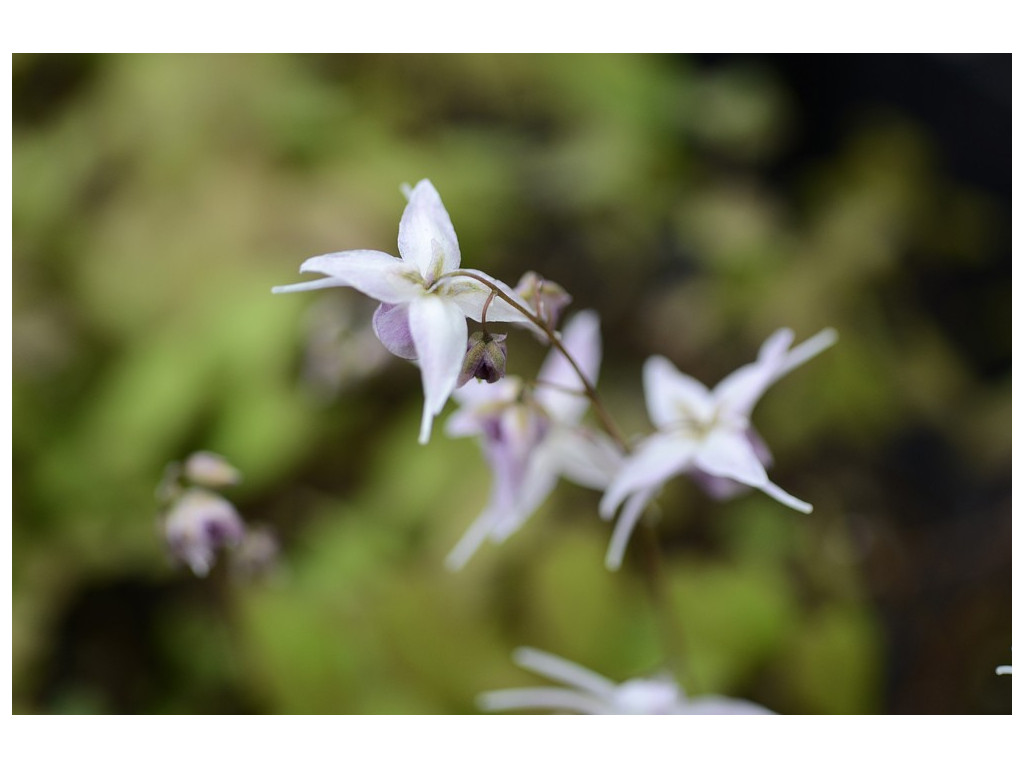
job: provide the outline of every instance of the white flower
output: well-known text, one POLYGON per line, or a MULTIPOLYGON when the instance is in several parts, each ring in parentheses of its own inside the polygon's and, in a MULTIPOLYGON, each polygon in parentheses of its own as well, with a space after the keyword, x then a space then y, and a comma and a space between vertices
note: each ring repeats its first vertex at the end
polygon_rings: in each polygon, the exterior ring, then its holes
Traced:
POLYGON ((792 496, 768 479, 759 440, 750 428, 750 413, 768 387, 788 372, 832 345, 837 337, 835 331, 827 329, 792 349, 793 333, 787 328, 773 334, 761 347, 757 360, 736 370, 711 390, 691 377, 681 373, 663 356, 648 358, 643 371, 645 397, 650 418, 659 431, 639 442, 634 452, 628 456, 601 501, 600 510, 603 519, 610 519, 625 500, 628 504, 617 522, 607 560, 609 568, 618 568, 625 544, 648 499, 659 491, 667 479, 684 472, 696 472, 759 489, 786 505, 804 513, 812 511, 811 505, 792 496))
POLYGON ((650 714, 679 715, 721 714, 732 715, 765 715, 774 713, 763 707, 747 701, 717 696, 688 698, 682 688, 667 677, 633 679, 619 684, 567 660, 535 649, 524 647, 514 651, 513 660, 523 668, 571 687, 543 687, 499 690, 482 694, 478 700, 480 708, 486 711, 525 709, 544 709, 585 714, 614 714, 625 715, 650 714))
MULTIPOLYGON (((375 250, 354 250, 311 257, 301 265, 300 272, 319 272, 328 277, 304 283, 272 288, 275 293, 310 290, 340 286, 351 287, 383 303, 374 315, 374 329, 382 343, 394 354, 419 362, 425 399, 419 442, 428 442, 434 417, 440 412, 455 387, 465 355, 468 335, 466 317, 478 320, 492 290, 470 275, 478 276, 499 287, 509 298, 515 295, 509 286, 479 271, 460 269, 460 249, 451 220, 430 180, 423 179, 409 192, 409 200, 399 224, 398 247, 401 259, 375 250)), ((491 301, 487 313, 487 321, 525 322, 523 314, 498 296, 491 301)))
POLYGON ((214 562, 216 549, 224 547, 237 547, 245 535, 245 525, 232 504, 218 494, 196 488, 189 488, 182 493, 163 520, 163 534, 170 550, 176 559, 187 564, 198 577, 206 576, 214 562))
MULTIPOLYGON (((521 380, 511 376, 492 384, 472 380, 453 394, 461 406, 450 418, 445 428, 450 436, 479 436, 494 478, 490 502, 447 557, 448 568, 459 570, 486 539, 499 543, 516 531, 548 497, 561 475, 588 488, 605 489, 622 458, 609 440, 578 425, 588 406, 577 374, 559 351, 552 349, 539 372, 537 386, 527 393, 521 380)), ((596 380, 601 356, 599 321, 595 311, 578 312, 566 325, 561 341, 593 385, 596 380)))
POLYGON ((997 675, 1012 674, 1012 665, 1000 665, 995 670, 997 675))

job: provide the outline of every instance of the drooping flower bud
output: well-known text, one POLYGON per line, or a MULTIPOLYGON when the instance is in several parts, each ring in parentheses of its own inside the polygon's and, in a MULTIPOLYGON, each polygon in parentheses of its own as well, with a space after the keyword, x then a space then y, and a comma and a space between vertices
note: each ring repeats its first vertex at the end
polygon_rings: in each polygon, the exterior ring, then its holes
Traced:
POLYGON ((555 329, 563 311, 572 302, 572 297, 557 283, 545 279, 535 272, 529 270, 521 278, 515 289, 515 291, 550 329, 555 329))
POLYGON ((185 461, 183 471, 185 478, 194 484, 212 488, 218 488, 238 484, 241 480, 241 472, 231 465, 224 457, 209 451, 199 451, 190 455, 185 461))
POLYGON ((197 576, 205 576, 213 565, 216 549, 224 547, 236 547, 242 540, 245 533, 245 525, 232 504, 218 494, 196 488, 190 488, 182 493, 163 520, 163 533, 172 555, 178 560, 188 565, 197 576))
POLYGON ((458 388, 473 378, 479 379, 491 383, 495 383, 505 375, 506 359, 507 355, 506 334, 492 334, 482 331, 477 331, 468 338, 467 351, 457 383, 458 388))

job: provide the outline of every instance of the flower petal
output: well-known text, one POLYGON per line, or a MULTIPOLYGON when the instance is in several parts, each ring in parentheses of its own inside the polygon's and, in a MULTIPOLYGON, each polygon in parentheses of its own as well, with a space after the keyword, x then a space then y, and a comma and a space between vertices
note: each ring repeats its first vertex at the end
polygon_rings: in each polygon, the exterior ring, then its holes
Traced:
POLYGON ((404 211, 399 225, 398 244, 399 252, 406 263, 414 266, 427 282, 431 283, 442 274, 457 269, 460 262, 460 249, 453 225, 437 191, 429 180, 423 179, 409 192, 409 201, 404 211))
POLYGON ((460 371, 468 337, 465 317, 458 307, 435 296, 428 295, 411 302, 409 306, 409 323, 420 367, 425 400, 419 442, 425 445, 429 440, 433 418, 440 412, 454 388, 460 371))
POLYGON ((761 490, 787 506, 805 513, 812 511, 811 505, 792 496, 771 482, 753 447, 743 434, 722 430, 718 430, 709 435, 702 443, 694 459, 694 465, 709 474, 732 479, 761 490))
POLYGON ((461 570, 490 534, 494 524, 495 517, 491 508, 487 508, 476 518, 454 547, 445 560, 445 566, 452 571, 461 570))
POLYGON ((776 713, 760 705, 745 700, 709 695, 692 699, 680 708, 680 714, 695 715, 775 715, 776 713))
POLYGON ((638 445, 634 453, 626 458, 621 469, 607 490, 600 503, 600 512, 603 519, 610 519, 614 512, 626 497, 640 490, 657 488, 672 476, 681 472, 689 466, 698 446, 693 440, 678 435, 655 433, 644 440, 638 445))
POLYGON ((616 522, 606 555, 605 563, 607 570, 616 571, 620 567, 627 544, 635 527, 654 494, 656 489, 648 489, 635 492, 627 499, 624 507, 616 522))
POLYGON ((742 434, 726 430, 715 430, 702 441, 694 458, 694 465, 699 469, 713 475, 732 479, 753 487, 759 487, 767 481, 767 474, 751 446, 742 434))
POLYGON ((608 701, 614 696, 617 688, 616 684, 607 678, 566 659, 531 647, 518 647, 513 654, 513 660, 520 667, 555 681, 569 685, 608 701))
MULTIPOLYGON (((535 397, 554 419, 570 424, 577 424, 589 405, 589 401, 583 394, 583 387, 578 375, 562 353, 553 348, 548 354, 537 376, 538 382, 554 386, 538 386, 535 397)), ((600 321, 597 312, 590 310, 576 313, 565 325, 561 341, 567 352, 572 355, 591 385, 596 385, 601 361, 600 321)))
MULTIPOLYGON (((438 289, 440 295, 458 304, 466 316, 476 321, 481 321, 483 307, 493 290, 479 280, 464 274, 445 277, 438 289)), ((492 284, 514 301, 515 306, 496 294, 488 306, 486 318, 488 322, 510 322, 524 324, 531 323, 522 310, 530 311, 528 306, 515 292, 512 288, 502 281, 476 269, 460 269, 459 273, 471 273, 492 284)))
POLYGON ((835 343, 837 335, 833 329, 826 329, 791 350, 787 349, 793 340, 793 333, 788 329, 780 329, 765 341, 760 350, 757 361, 740 368, 720 381, 713 392, 721 413, 746 418, 767 389, 784 375, 835 343))
POLYGON ((409 324, 409 304, 393 304, 381 303, 373 315, 372 322, 374 333, 381 342, 393 355, 410 360, 416 360, 417 354, 409 324))
POLYGON ((837 332, 831 328, 826 328, 811 338, 798 345, 788 352, 783 363, 778 372, 778 378, 817 355, 837 342, 838 338, 837 332))
POLYGON ((621 467, 624 456, 612 440, 602 433, 580 428, 553 427, 546 443, 558 464, 560 473, 572 482, 585 487, 600 490, 606 489, 621 467))
POLYGON ((643 370, 644 391, 648 412, 652 423, 661 430, 676 427, 683 423, 705 424, 713 418, 715 404, 710 392, 702 383, 682 373, 668 360, 661 356, 653 356, 645 362, 643 370))
POLYGON ((612 707, 603 701, 590 695, 572 690, 553 687, 536 687, 532 688, 505 689, 483 693, 477 698, 478 706, 485 711, 493 711, 527 709, 542 709, 593 715, 613 714, 612 707))
POLYGON ((546 500, 557 484, 558 474, 551 465, 543 460, 543 452, 537 451, 530 458, 518 487, 514 489, 514 502, 504 510, 495 523, 491 536, 492 540, 498 543, 502 542, 521 528, 524 524, 546 500))
POLYGON ((311 290, 325 287, 342 286, 351 287, 379 301, 396 304, 408 302, 423 294, 425 290, 419 275, 400 260, 383 252, 368 250, 354 250, 316 256, 306 260, 300 267, 300 273, 317 272, 328 275, 328 278, 304 283, 274 287, 271 292, 278 293, 311 290))

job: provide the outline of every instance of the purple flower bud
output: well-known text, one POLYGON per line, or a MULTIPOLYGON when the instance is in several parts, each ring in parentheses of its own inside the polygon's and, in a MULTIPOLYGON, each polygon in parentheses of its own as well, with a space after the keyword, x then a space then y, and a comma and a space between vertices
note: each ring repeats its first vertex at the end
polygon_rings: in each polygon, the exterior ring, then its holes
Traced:
POLYGON ((504 376, 507 356, 506 334, 493 334, 477 331, 468 338, 467 350, 457 383, 457 387, 461 387, 473 377, 493 384, 504 376))
POLYGON ((175 559, 188 565, 197 576, 203 577, 208 573, 215 560, 215 551, 219 548, 238 546, 245 534, 245 525, 232 504, 219 495, 202 489, 193 488, 184 491, 163 520, 163 533, 168 546, 175 559))
POLYGON ((529 270, 521 278, 515 289, 516 292, 550 329, 556 328, 563 311, 572 301, 572 297, 558 284, 552 281, 546 280, 535 272, 529 270))

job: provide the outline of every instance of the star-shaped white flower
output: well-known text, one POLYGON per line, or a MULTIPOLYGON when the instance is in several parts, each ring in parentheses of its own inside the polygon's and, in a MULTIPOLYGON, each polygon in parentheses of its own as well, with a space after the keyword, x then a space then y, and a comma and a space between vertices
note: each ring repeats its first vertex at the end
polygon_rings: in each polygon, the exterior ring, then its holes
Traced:
MULTIPOLYGON (((303 283, 272 288, 275 293, 312 290, 330 287, 351 287, 383 303, 374 315, 374 329, 382 343, 394 354, 419 362, 425 399, 419 442, 428 442, 434 417, 440 412, 456 385, 467 346, 467 317, 478 321, 492 290, 470 275, 483 278, 514 298, 514 291, 506 284, 479 271, 460 269, 461 254, 452 222, 436 190, 429 180, 423 179, 409 193, 409 200, 399 224, 398 247, 400 258, 375 250, 354 250, 316 256, 303 262, 299 272, 319 272, 328 277, 303 283)), ((526 322, 521 311, 497 296, 489 303, 486 321, 526 322)))
MULTIPOLYGON (((490 501, 450 554, 446 563, 452 570, 460 569, 487 538, 499 544, 518 529, 546 499, 562 476, 586 487, 604 490, 618 466, 621 456, 608 439, 579 425, 588 405, 577 374, 559 351, 552 349, 539 372, 536 386, 527 393, 521 380, 511 376, 492 384, 472 380, 453 394, 461 406, 446 423, 449 436, 478 436, 494 477, 490 501)), ((576 314, 565 326, 561 341, 591 383, 596 383, 601 354, 599 322, 596 312, 587 311, 576 314)))
POLYGON ((751 702, 718 696, 688 698, 682 688, 668 677, 634 679, 618 684, 598 674, 557 656, 531 648, 523 647, 514 652, 513 658, 520 667, 571 687, 543 687, 500 690, 483 693, 478 700, 480 708, 486 711, 540 709, 595 715, 613 714, 624 715, 693 715, 714 714, 737 715, 771 715, 772 711, 751 702))
POLYGON ((767 388, 788 372, 832 345, 838 337, 833 329, 827 329, 792 349, 793 333, 788 328, 775 332, 762 346, 757 360, 736 370, 711 390, 691 377, 681 373, 664 357, 657 356, 647 359, 643 371, 645 395, 649 416, 658 431, 639 442, 631 455, 627 457, 601 501, 600 511, 603 518, 610 519, 625 500, 628 504, 617 522, 607 560, 608 567, 618 568, 625 545, 649 498, 655 494, 668 479, 683 472, 697 472, 759 489, 786 505, 804 513, 812 511, 811 505, 792 496, 769 480, 760 452, 759 440, 750 429, 750 413, 767 388), (637 496, 645 500, 643 504, 636 503, 637 496))

